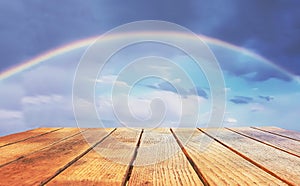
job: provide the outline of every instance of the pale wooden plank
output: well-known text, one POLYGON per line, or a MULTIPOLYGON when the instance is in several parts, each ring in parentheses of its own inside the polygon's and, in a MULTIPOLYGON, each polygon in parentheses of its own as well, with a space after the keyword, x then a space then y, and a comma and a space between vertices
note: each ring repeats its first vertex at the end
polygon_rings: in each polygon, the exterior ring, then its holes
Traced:
POLYGON ((4 166, 13 161, 22 158, 24 158, 26 155, 31 154, 52 144, 68 136, 73 135, 80 132, 80 130, 76 128, 66 128, 59 130, 29 139, 21 142, 15 143, 11 145, 0 148, 0 167, 4 166))
POLYGON ((181 150, 175 139, 169 129, 154 129, 156 130, 144 131, 141 142, 131 175, 128 184, 131 185, 203 185, 201 181, 181 150))
POLYGON ((103 141, 102 143, 95 147, 93 151, 91 151, 67 169, 61 173, 48 183, 47 185, 121 185, 125 180, 128 168, 133 156, 139 137, 141 133, 141 129, 132 130, 123 128, 118 128, 115 132, 103 141))
POLYGON ((294 155, 300 158, 300 143, 296 141, 292 140, 289 139, 281 136, 275 135, 258 130, 248 127, 240 127, 238 128, 229 128, 229 129, 247 136, 257 140, 261 141, 261 142, 282 150, 286 152, 294 155))
POLYGON ((212 130, 208 129, 202 130, 206 133, 223 143, 229 148, 233 149, 257 166, 273 175, 273 176, 278 178, 288 183, 296 185, 300 184, 300 158, 294 156, 271 147, 240 135, 233 132, 225 129, 221 129, 217 134, 212 130))
POLYGON ((177 137, 185 144, 185 148, 187 152, 191 157, 197 166, 202 172, 204 177, 210 185, 286 185, 286 184, 270 175, 249 162, 241 157, 207 136, 196 129, 175 129, 174 131, 177 137))
MULTIPOLYGON (((54 175, 59 169, 61 169, 75 158, 87 150, 90 146, 82 135, 77 135, 73 137, 58 143, 57 144, 33 154, 29 155, 21 160, 14 162, 4 167, 0 168, 0 176, 1 184, 6 185, 35 185, 39 184, 43 181, 48 179, 54 175)), ((93 129, 85 131, 85 135, 88 140, 95 143, 102 139, 108 132, 104 129, 93 129)))
POLYGON ((18 133, 12 134, 5 136, 0 137, 0 148, 4 146, 6 146, 23 141, 39 136, 47 134, 52 132, 55 131, 62 129, 63 128, 36 128, 38 129, 34 129, 18 133))
POLYGON ((269 133, 276 135, 277 135, 300 142, 300 132, 288 130, 276 127, 250 127, 252 128, 263 131, 269 133))

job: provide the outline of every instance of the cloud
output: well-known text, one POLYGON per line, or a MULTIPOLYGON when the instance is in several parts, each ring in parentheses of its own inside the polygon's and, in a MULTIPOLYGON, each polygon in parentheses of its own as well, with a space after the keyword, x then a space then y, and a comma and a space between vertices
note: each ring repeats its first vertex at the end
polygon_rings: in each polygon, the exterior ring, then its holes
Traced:
POLYGON ((186 2, 167 0, 163 2, 156 0, 144 2, 118 2, 114 0, 108 1, 97 1, 92 0, 84 2, 78 1, 68 1, 60 2, 59 8, 56 1, 51 1, 42 3, 0 2, 0 21, 4 28, 0 30, 1 40, 1 49, 0 54, 5 62, 0 64, 1 70, 30 58, 42 52, 74 40, 88 37, 94 35, 100 34, 116 26, 133 21, 144 20, 161 20, 170 21, 186 27, 197 33, 201 33, 213 37, 247 48, 265 56, 281 66, 293 72, 299 74, 299 57, 298 52, 300 37, 298 27, 300 14, 298 10, 299 2, 295 1, 284 2, 280 1, 271 4, 256 0, 247 2, 230 0, 226 2, 219 0, 213 2, 208 0, 186 2), (127 10, 134 10, 134 12, 127 10))
POLYGON ((226 110, 231 114, 226 116, 229 117, 234 118, 238 121, 235 125, 242 126, 277 126, 282 128, 295 130, 299 130, 299 113, 300 96, 299 92, 293 92, 281 94, 276 95, 276 99, 272 100, 266 104, 266 101, 262 102, 257 102, 246 104, 241 107, 240 105, 236 104, 228 104, 226 110))
POLYGON ((1 128, 0 132, 0 136, 18 132, 29 129, 29 127, 24 123, 23 112, 19 110, 14 110, 0 109, 0 128, 1 128))
POLYGON ((271 5, 269 3, 260 1, 242 2, 235 1, 235 6, 238 8, 234 11, 236 15, 229 22, 234 23, 235 27, 230 27, 227 21, 222 23, 221 29, 217 30, 219 36, 217 37, 244 47, 251 49, 275 62, 278 65, 298 74, 300 73, 299 68, 299 63, 295 63, 300 59, 298 55, 292 52, 296 47, 299 44, 300 36, 296 34, 298 29, 297 26, 299 22, 298 18, 300 15, 299 11, 296 11, 296 7, 299 6, 299 2, 293 1, 286 3, 281 1, 277 1, 271 5), (236 29, 237 27, 239 31, 237 35, 233 30, 236 29), (248 28, 256 28, 253 30, 248 28), (263 17, 265 19, 259 19, 263 17))
POLYGON ((23 117, 23 113, 21 111, 9 110, 0 110, 0 120, 13 119, 22 119, 23 117))
MULTIPOLYGON (((254 99, 253 97, 243 96, 234 96, 234 98, 231 98, 229 101, 233 102, 231 103, 240 104, 244 104, 255 103, 259 103, 259 101, 254 99)), ((259 99, 269 102, 275 98, 271 96, 260 96, 262 95, 258 96, 259 99)), ((255 108, 254 110, 256 110, 255 108)))
MULTIPOLYGON (((124 81, 118 80, 118 77, 115 75, 108 75, 106 76, 102 76, 96 80, 95 81, 97 84, 97 89, 101 89, 103 90, 110 89, 114 87, 124 88, 128 88, 130 86, 124 81)), ((93 81, 92 79, 91 81, 93 81)))
POLYGON ((253 102, 253 98, 252 97, 240 96, 235 96, 234 98, 230 99, 231 102, 237 104, 248 104, 252 102, 253 102))
POLYGON ((201 97, 190 95, 186 97, 180 97, 176 94, 170 91, 154 90, 155 91, 145 92, 140 97, 132 96, 128 97, 127 95, 118 95, 117 97, 113 97, 114 101, 111 100, 110 97, 103 96, 99 96, 97 103, 97 106, 100 117, 105 120, 113 120, 117 123, 121 122, 133 126, 142 126, 147 127, 155 125, 159 121, 163 121, 162 126, 173 126, 178 125, 181 118, 183 122, 179 125, 188 126, 197 124, 195 118, 198 117, 200 111, 199 104, 204 105, 206 101, 201 97), (128 100, 128 106, 127 103, 127 98, 128 100), (162 119, 162 114, 164 114, 162 119))
MULTIPOLYGON (((179 1, 167 0, 162 2, 158 0, 143 2, 92 1, 73 1, 67 0, 59 2, 57 7, 57 1, 35 2, 0 1, 0 21, 2 26, 0 30, 1 44, 1 56, 0 71, 48 50, 73 41, 100 34, 116 26, 133 21, 148 19, 154 19, 170 21, 192 29, 192 31, 223 40, 249 49, 270 59, 282 67, 300 75, 299 50, 300 37, 298 28, 300 15, 298 1, 275 1, 271 3, 259 0, 247 1, 211 1, 207 0, 195 1, 179 1)), ((0 82, 0 109, 2 113, 1 132, 25 129, 42 126, 71 125, 75 123, 72 108, 72 102, 71 95, 73 75, 80 52, 72 59, 57 57, 51 61, 47 61, 47 65, 42 65, 24 72, 14 81, 0 82)), ((272 99, 268 91, 258 92, 255 97, 233 96, 229 101, 233 103, 228 105, 234 107, 234 115, 229 118, 234 118, 240 123, 260 123, 264 124, 281 123, 288 123, 296 128, 298 119, 299 107, 299 95, 289 95, 291 91, 298 92, 297 86, 293 90, 280 87, 277 91, 276 99, 272 99), (285 95, 277 98, 278 93, 285 95)), ((274 83, 273 78, 282 80, 286 83, 291 83, 290 78, 279 70, 243 54, 230 51, 223 48, 213 47, 212 48, 224 71, 231 75, 249 81, 247 85, 243 85, 242 91, 259 82, 262 88, 268 82, 274 83)), ((150 111, 151 96, 158 96, 164 99, 169 110, 167 114, 169 122, 174 121, 180 113, 178 108, 179 101, 175 97, 179 95, 169 85, 165 84, 160 87, 152 87, 152 93, 148 92, 150 97, 135 97, 131 102, 134 113, 142 119, 146 119, 150 111)), ((182 102, 191 107, 184 110, 185 122, 194 112, 193 102, 199 99, 205 104, 208 100, 208 92, 202 84, 197 84, 197 93, 192 93, 189 87, 182 91, 182 102)), ((110 99, 103 98, 99 101, 102 107, 98 109, 104 112, 107 120, 113 118, 113 114, 110 99)), ((88 113, 84 113, 88 105, 93 107, 93 104, 82 101, 80 111, 88 117, 88 113)), ((110 80, 105 79, 99 86, 99 94, 107 85, 103 85, 110 80)), ((156 65, 157 70, 161 70, 163 75, 168 71, 156 65)), ((123 104, 123 97, 119 96, 120 104, 123 104)), ((231 92, 241 85, 234 85, 231 92)), ((127 86, 120 81, 118 86, 127 86)), ((74 50, 69 55, 74 56, 74 50)), ((100 96, 105 97, 103 91, 100 96)), ((157 104, 155 108, 159 109, 159 104, 157 104)), ((126 108, 124 104, 119 108, 126 108)), ((199 78, 198 74, 194 77, 199 78)))
POLYGON ((13 2, 8 3, 0 1, 0 21, 4 28, 0 31, 2 38, 0 55, 6 63, 0 63, 0 71, 19 62, 29 58, 42 52, 74 40, 100 34, 122 24, 133 21, 149 19, 156 20, 167 20, 175 22, 180 22, 184 23, 186 21, 185 16, 194 14, 190 11, 192 3, 176 1, 176 6, 169 6, 175 2, 169 0, 162 2, 157 0, 146 2, 138 2, 96 1, 92 0, 83 2, 79 1, 69 1, 59 2, 61 6, 57 7, 57 2, 31 3, 13 2), (186 12, 184 16, 177 12, 186 12), (8 54, 19 54, 17 55, 6 55, 8 54), (127 10, 134 10, 135 13, 127 10))
POLYGON ((226 123, 237 123, 237 119, 233 118, 228 118, 224 120, 226 123))
POLYGON ((284 81, 290 81, 292 80, 290 76, 283 72, 272 64, 267 63, 239 51, 235 51, 216 45, 212 45, 211 48, 215 55, 222 69, 231 75, 239 77, 249 81, 256 82, 260 82, 269 80, 275 78, 284 81))
POLYGON ((258 96, 259 98, 269 102, 275 99, 273 98, 275 97, 269 96, 260 96, 262 95, 258 96))
POLYGON ((55 94, 71 94, 72 88, 73 75, 75 71, 72 69, 65 69, 64 70, 63 65, 55 66, 57 67, 46 65, 42 65, 35 68, 34 68, 27 72, 22 75, 22 85, 26 91, 26 95, 32 96, 32 95, 55 94))
POLYGON ((237 119, 231 117, 227 117, 229 118, 224 119, 224 121, 227 125, 229 123, 230 124, 239 122, 237 120, 237 119))
POLYGON ((22 100, 22 104, 25 105, 43 105, 48 104, 54 102, 58 102, 62 100, 62 96, 58 95, 52 95, 48 96, 42 95, 37 95, 39 96, 36 96, 32 97, 34 96, 29 97, 29 96, 23 98, 22 100))
POLYGON ((152 88, 158 90, 167 91, 175 93, 183 96, 196 95, 202 97, 206 99, 208 99, 208 95, 205 90, 199 87, 194 88, 186 89, 180 87, 176 87, 171 84, 167 82, 163 82, 155 85, 147 85, 147 87, 152 88))
POLYGON ((237 119, 233 117, 231 117, 225 116, 225 119, 223 121, 223 126, 226 127, 234 127, 238 125, 239 123, 237 119))
POLYGON ((25 93, 25 91, 21 85, 14 82, 0 82, 0 107, 3 109, 12 110, 16 110, 21 109, 21 100, 25 93))
POLYGON ((71 126, 75 127, 76 125, 72 107, 72 101, 71 97, 66 97, 62 95, 57 95, 47 95, 27 96, 22 99, 22 110, 24 121, 28 127, 33 126, 38 127, 53 126, 51 127, 60 126, 71 126))
POLYGON ((259 103, 255 103, 257 104, 253 104, 250 109, 251 112, 262 112, 266 109, 265 106, 259 103))

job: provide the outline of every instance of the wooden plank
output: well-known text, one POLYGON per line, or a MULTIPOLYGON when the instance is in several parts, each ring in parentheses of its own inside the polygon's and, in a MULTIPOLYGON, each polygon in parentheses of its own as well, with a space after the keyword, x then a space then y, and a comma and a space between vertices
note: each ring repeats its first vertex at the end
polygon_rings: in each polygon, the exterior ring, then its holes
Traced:
POLYGON ((61 129, 63 128, 37 128, 39 129, 35 129, 22 132, 9 135, 1 137, 0 138, 0 148, 4 146, 6 146, 23 141, 25 141, 32 138, 43 135, 56 131, 61 129))
POLYGON ((78 156, 87 150, 91 146, 85 141, 87 140, 96 143, 109 133, 104 129, 93 129, 85 131, 85 135, 86 139, 81 135, 77 135, 73 137, 58 143, 57 144, 33 154, 29 155, 21 160, 14 162, 6 166, 0 168, 0 176, 1 184, 6 185, 36 185, 50 178, 62 169, 78 156))
POLYGON ((127 185, 203 185, 201 181, 181 150, 175 139, 169 129, 155 129, 157 130, 144 131, 141 142, 131 175, 127 185))
POLYGON ((279 136, 294 140, 300 142, 300 132, 288 130, 276 127, 251 127, 251 128, 263 131, 264 132, 271 133, 269 134, 279 135, 279 136))
POLYGON ((79 134, 80 130, 76 128, 65 128, 60 130, 59 130, 32 138, 31 138, 27 140, 12 144, 11 145, 0 148, 0 167, 1 167, 21 158, 23 158, 27 155, 31 154, 39 150, 47 147, 52 145, 66 137, 76 134, 76 133, 79 134))
POLYGON ((133 130, 123 128, 119 128, 107 138, 100 144, 87 154, 63 172, 61 173, 48 183, 47 185, 120 185, 125 182, 126 176, 127 171, 130 163, 133 157, 137 142, 141 133, 141 129, 133 130))
POLYGON ((213 140, 206 135, 195 129, 176 129, 174 131, 176 135, 185 146, 184 146, 187 152, 193 160, 202 173, 204 177, 210 185, 286 185, 286 184, 270 175, 228 149, 217 142, 213 140))
POLYGON ((231 149, 234 149, 234 151, 249 161, 267 172, 277 178, 283 181, 292 185, 300 185, 300 158, 294 156, 253 140, 225 129, 222 129, 217 133, 209 129, 202 130, 202 131, 219 141, 231 149))
POLYGON ((250 138, 252 138, 268 145, 283 151, 287 153, 291 154, 300 158, 300 143, 296 141, 292 140, 289 139, 281 136, 275 135, 251 128, 247 127, 241 127, 237 128, 228 128, 228 129, 236 132, 246 136, 250 138))

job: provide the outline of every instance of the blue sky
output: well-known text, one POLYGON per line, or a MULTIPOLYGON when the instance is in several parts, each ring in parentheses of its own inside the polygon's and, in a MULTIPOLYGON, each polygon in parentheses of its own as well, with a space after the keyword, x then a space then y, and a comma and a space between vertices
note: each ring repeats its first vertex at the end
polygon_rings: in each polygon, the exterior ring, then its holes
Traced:
MULTIPOLYGON (((195 33, 218 39, 237 46, 245 48, 273 62, 277 67, 265 63, 240 51, 235 51, 219 45, 208 43, 220 64, 224 74, 227 95, 226 100, 226 108, 223 125, 230 126, 272 125, 296 130, 300 130, 299 124, 300 100, 300 84, 296 79, 300 74, 300 11, 300 2, 296 0, 251 0, 246 1, 232 0, 223 1, 219 0, 177 1, 172 0, 158 1, 119 1, 111 0, 101 1, 57 0, 49 1, 29 0, 25 2, 16 0, 7 1, 0 1, 0 34, 1 56, 0 71, 4 71, 15 65, 31 59, 42 53, 78 40, 102 34, 117 26, 134 21, 147 20, 160 20, 172 22, 184 26, 195 33)), ((72 83, 76 67, 85 49, 81 48, 52 58, 41 64, 0 82, 0 135, 11 133, 37 127, 48 126, 76 126, 72 105, 72 83)), ((169 49, 165 48, 154 54, 167 56, 186 70, 196 84, 197 94, 178 94, 171 85, 160 79, 150 79, 142 81, 133 90, 130 103, 134 114, 141 120, 147 119, 151 111, 151 99, 158 97, 165 100, 164 104, 169 109, 166 113, 166 124, 171 125, 183 114, 187 119, 194 111, 193 104, 196 100, 201 103, 199 113, 200 117, 199 126, 204 126, 207 121, 211 104, 210 87, 201 69, 196 69, 192 61, 169 49), (183 111, 179 109, 182 102, 191 106, 183 111), (181 101, 177 101, 181 95, 181 101)), ((103 73, 103 77, 99 77, 96 95, 96 107, 102 118, 111 126, 115 121, 109 91, 112 84, 117 77, 117 72, 127 62, 135 58, 134 48, 117 55, 103 73)), ((138 48, 139 55, 148 55, 149 48, 138 48)), ((84 105, 92 104, 82 99, 82 112, 85 112, 84 105)), ((117 108, 124 108, 121 103, 117 108)), ((126 82, 119 83, 126 86, 126 82)))

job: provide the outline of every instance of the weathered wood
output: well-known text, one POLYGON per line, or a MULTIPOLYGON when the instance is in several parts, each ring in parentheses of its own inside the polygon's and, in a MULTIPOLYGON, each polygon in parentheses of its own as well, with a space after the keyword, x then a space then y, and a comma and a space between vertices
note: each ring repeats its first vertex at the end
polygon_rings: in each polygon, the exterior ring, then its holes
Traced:
POLYGON ((252 128, 263 131, 269 133, 276 135, 277 135, 293 140, 300 142, 300 132, 288 130, 276 127, 250 127, 252 128))
POLYGON ((131 129, 122 128, 114 129, 85 129, 84 133, 79 133, 79 129, 74 128, 54 129, 45 128, 28 131, 3 137, 0 137, 0 162, 5 163, 0 166, 0 185, 37 185, 41 184, 52 185, 283 185, 287 184, 294 185, 300 185, 300 149, 298 137, 299 133, 272 127, 255 128, 244 128, 212 129, 169 129, 163 128, 151 130, 131 129))
MULTIPOLYGON (((78 135, 58 143, 57 144, 33 154, 29 155, 26 157, 1 168, 0 169, 0 176, 1 184, 6 185, 37 185, 53 176, 54 174, 91 146, 87 143, 85 137, 78 135)), ((95 143, 102 139, 108 133, 103 129, 93 129, 84 132, 89 141, 94 141, 95 143)))
POLYGON ((261 142, 271 146, 275 148, 277 148, 283 151, 291 154, 296 156, 300 158, 300 143, 296 141, 292 140, 289 139, 281 136, 275 135, 251 128, 247 127, 240 127, 238 128, 229 128, 229 130, 231 130, 246 136, 255 140, 257 140, 261 142))
POLYGON ((186 150, 202 173, 205 178, 210 185, 286 185, 283 182, 275 178, 257 167, 233 152, 229 149, 223 146, 219 143, 210 138, 206 135, 195 129, 176 129, 175 133, 181 141, 186 142, 185 147, 186 150))
POLYGON ((80 132, 79 129, 75 128, 66 128, 59 130, 49 133, 31 138, 27 140, 12 144, 11 145, 0 148, 0 167, 4 166, 5 165, 18 159, 23 158, 27 155, 31 154, 37 151, 52 145, 66 137, 73 135, 80 132))
POLYGON ((68 168, 53 179, 46 185, 120 185, 125 181, 128 168, 131 161, 133 157, 133 153, 140 135, 141 133, 141 129, 133 130, 119 128, 107 138, 100 144, 95 147, 93 151, 91 151, 84 156, 68 168))
POLYGON ((4 146, 6 146, 23 141, 25 141, 27 140, 35 137, 44 135, 58 130, 63 128, 37 128, 39 129, 35 129, 23 132, 13 134, 5 136, 0 137, 0 148, 4 146))
POLYGON ((138 152, 130 178, 128 182, 129 185, 203 185, 201 181, 187 159, 177 143, 169 129, 156 129, 154 130, 148 130, 144 131, 141 142, 138 152))
POLYGON ((287 183, 298 185, 300 182, 300 158, 294 156, 271 147, 240 135, 228 130, 224 129, 219 130, 217 134, 213 131, 209 129, 205 129, 204 132, 210 135, 214 138, 218 140, 234 150, 239 153, 247 159, 263 170, 287 183))

